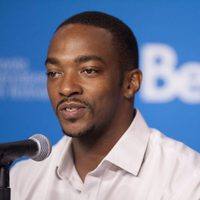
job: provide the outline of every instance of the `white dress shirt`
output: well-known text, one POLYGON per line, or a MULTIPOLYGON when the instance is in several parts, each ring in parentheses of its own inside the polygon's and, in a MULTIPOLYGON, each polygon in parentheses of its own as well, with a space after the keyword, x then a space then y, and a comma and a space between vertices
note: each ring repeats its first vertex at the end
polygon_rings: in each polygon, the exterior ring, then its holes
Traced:
POLYGON ((200 154, 181 143, 171 139, 165 136, 157 130, 149 128, 138 110, 136 116, 128 129, 108 154, 102 161, 95 170, 87 174, 83 184, 74 166, 71 150, 71 139, 65 136, 53 147, 53 151, 49 158, 41 162, 36 162, 31 160, 19 162, 11 171, 11 190, 12 200, 200 200, 200 154))

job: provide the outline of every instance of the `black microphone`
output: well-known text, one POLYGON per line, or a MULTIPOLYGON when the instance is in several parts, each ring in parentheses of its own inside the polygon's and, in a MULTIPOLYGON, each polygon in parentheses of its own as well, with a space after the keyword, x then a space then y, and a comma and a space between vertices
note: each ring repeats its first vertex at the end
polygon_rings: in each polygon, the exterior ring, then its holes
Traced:
POLYGON ((41 161, 45 159, 50 155, 52 146, 48 138, 43 135, 39 134, 36 134, 26 140, 8 143, 0 143, 0 165, 6 165, 23 156, 26 156, 36 161, 41 161))

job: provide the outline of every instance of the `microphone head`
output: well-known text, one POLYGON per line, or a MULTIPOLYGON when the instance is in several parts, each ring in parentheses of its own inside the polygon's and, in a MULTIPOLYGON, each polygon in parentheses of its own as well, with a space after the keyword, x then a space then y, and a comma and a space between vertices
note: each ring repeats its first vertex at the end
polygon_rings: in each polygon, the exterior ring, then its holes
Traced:
POLYGON ((32 136, 28 139, 32 140, 37 143, 38 149, 37 153, 33 156, 30 158, 36 161, 41 161, 45 159, 49 156, 51 152, 52 146, 50 142, 47 137, 41 134, 36 134, 32 136))

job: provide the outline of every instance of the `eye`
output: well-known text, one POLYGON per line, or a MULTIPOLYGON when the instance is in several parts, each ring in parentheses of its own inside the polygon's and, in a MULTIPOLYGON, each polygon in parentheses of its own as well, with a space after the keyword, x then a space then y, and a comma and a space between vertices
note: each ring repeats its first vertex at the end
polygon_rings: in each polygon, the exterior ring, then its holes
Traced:
POLYGON ((90 74, 98 72, 97 71, 93 69, 85 69, 85 73, 90 74))
POLYGON ((52 71, 48 71, 46 74, 48 78, 54 79, 52 78, 57 78, 62 74, 60 72, 52 71))
POLYGON ((99 70, 94 68, 84 68, 81 72, 87 75, 94 75, 98 74, 99 70))

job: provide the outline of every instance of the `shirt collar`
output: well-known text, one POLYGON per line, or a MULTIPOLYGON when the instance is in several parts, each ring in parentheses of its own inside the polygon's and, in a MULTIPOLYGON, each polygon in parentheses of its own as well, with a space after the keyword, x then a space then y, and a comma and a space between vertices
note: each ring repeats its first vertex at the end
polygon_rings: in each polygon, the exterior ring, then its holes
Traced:
POLYGON ((136 115, 134 119, 131 124, 127 130, 116 144, 109 153, 104 159, 136 176, 138 175, 140 169, 143 162, 148 143, 150 134, 149 133, 150 131, 147 125, 139 111, 137 109, 136 115))
POLYGON ((57 176, 61 179, 69 178, 68 176, 72 170, 74 165, 73 160, 72 152, 71 147, 71 138, 67 137, 68 136, 63 136, 63 137, 59 143, 57 144, 59 148, 58 147, 59 151, 56 153, 58 157, 59 156, 57 159, 58 159, 56 167, 56 172, 57 176))
POLYGON ((64 138, 60 141, 63 141, 63 146, 61 146, 60 150, 62 150, 58 153, 59 157, 58 162, 56 168, 56 173, 59 179, 64 180, 68 180, 71 185, 78 190, 80 190, 81 191, 83 186, 82 181, 79 176, 78 173, 75 168, 72 154, 72 150, 71 145, 72 139, 66 136, 64 136, 64 138))
MULTIPOLYGON (((103 160, 100 165, 105 161, 107 161, 123 169, 136 176, 137 176, 141 167, 145 154, 147 147, 150 134, 149 133, 150 131, 147 125, 139 111, 137 109, 136 115, 130 126, 120 139, 108 154, 103 160)), ((64 136, 59 143, 60 148, 60 152, 58 152, 59 157, 57 163, 56 172, 59 178, 63 179, 65 178, 69 178, 74 166, 71 148, 71 138, 64 136)))

